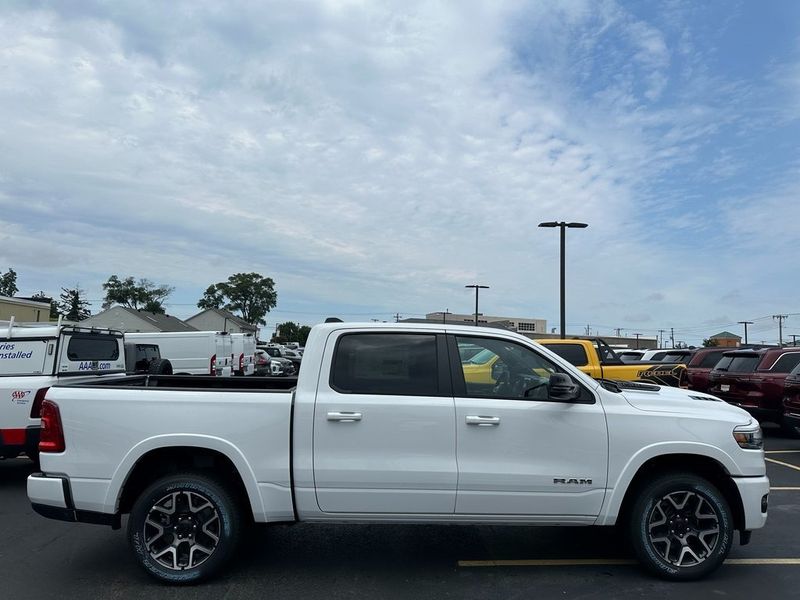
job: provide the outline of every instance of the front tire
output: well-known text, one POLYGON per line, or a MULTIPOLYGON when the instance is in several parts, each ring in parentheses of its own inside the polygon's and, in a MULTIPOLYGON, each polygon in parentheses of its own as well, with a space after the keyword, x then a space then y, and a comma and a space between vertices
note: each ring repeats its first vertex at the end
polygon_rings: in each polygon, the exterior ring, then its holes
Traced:
POLYGON ((241 510, 233 495, 221 484, 203 475, 192 473, 185 473, 160 479, 147 488, 134 503, 128 523, 128 538, 137 560, 150 575, 163 582, 173 584, 193 584, 208 578, 218 572, 235 552, 242 534, 242 517, 241 510))
POLYGON ((686 581, 702 578, 716 569, 723 563, 731 548, 734 535, 733 519, 729 505, 719 490, 704 478, 688 474, 670 473, 656 478, 641 489, 631 512, 629 527, 630 539, 636 556, 645 569, 662 578, 675 581, 686 581))

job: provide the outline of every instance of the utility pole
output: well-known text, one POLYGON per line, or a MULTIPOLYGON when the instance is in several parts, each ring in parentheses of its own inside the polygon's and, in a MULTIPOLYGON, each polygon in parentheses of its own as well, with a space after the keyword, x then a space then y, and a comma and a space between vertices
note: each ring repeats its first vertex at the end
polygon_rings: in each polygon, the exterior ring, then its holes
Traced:
POLYGON ((739 324, 743 324, 744 328, 744 345, 748 344, 748 332, 747 327, 749 324, 753 324, 753 322, 749 321, 740 321, 739 324))
POLYGON ((446 319, 448 314, 452 314, 449 310, 449 308, 446 308, 444 312, 442 314, 442 323, 445 324, 446 324, 446 319))
POLYGON ((796 334, 789 334, 790 337, 792 337, 792 344, 793 346, 797 346, 797 342, 795 338, 800 337, 800 335, 796 334))
POLYGON ((671 342, 671 346, 674 350, 675 346, 674 337, 674 327, 672 327, 670 328, 671 338, 670 336, 671 342))
POLYGON ((477 284, 466 285, 465 288, 475 288, 475 307, 474 324, 477 328, 478 324, 478 317, 480 313, 478 309, 479 303, 479 289, 489 289, 489 286, 477 284))
POLYGON ((586 335, 587 337, 591 335, 591 328, 589 324, 587 324, 586 327, 586 335))
POLYGON ((662 348, 663 346, 663 335, 665 332, 665 330, 664 329, 660 329, 658 330, 659 336, 659 340, 658 344, 659 348, 662 348))
POLYGON ((783 315, 779 314, 777 315, 773 315, 773 319, 778 320, 779 328, 779 346, 782 347, 783 345, 782 337, 783 321, 787 319, 789 315, 783 315))
POLYGON ((639 337, 642 335, 639 333, 633 333, 636 339, 636 344, 635 348, 638 349, 639 349, 639 337))
POLYGON ((399 313, 399 312, 394 315, 396 324, 397 322, 398 324, 401 317, 401 316, 399 313))
POLYGON ((616 337, 621 337, 621 334, 622 328, 618 328, 620 327, 614 329, 614 330, 616 333, 616 337))

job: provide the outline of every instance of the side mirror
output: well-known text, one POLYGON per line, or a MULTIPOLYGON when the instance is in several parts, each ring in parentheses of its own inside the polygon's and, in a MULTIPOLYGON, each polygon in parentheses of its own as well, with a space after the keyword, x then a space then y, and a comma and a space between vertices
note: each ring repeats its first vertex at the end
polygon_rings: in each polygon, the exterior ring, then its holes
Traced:
POLYGON ((548 385, 548 395, 551 400, 562 401, 570 401, 577 400, 580 396, 580 389, 567 374, 559 373, 553 373, 550 377, 548 385))

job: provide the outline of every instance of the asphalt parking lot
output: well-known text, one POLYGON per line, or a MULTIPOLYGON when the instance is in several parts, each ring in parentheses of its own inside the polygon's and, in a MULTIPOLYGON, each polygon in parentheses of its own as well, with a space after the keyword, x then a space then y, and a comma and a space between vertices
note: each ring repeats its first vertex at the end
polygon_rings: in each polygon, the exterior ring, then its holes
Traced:
POLYGON ((171 598, 416 598, 622 598, 663 597, 680 592, 682 598, 743 597, 779 598, 800 597, 800 459, 800 440, 783 439, 767 430, 768 473, 772 484, 769 519, 765 529, 755 532, 749 546, 735 545, 727 564, 705 581, 673 585, 650 577, 639 570, 612 528, 585 528, 403 525, 399 526, 285 525, 258 528, 225 576, 193 588, 169 588, 154 582, 140 570, 129 554, 122 532, 99 526, 64 523, 43 519, 31 511, 25 493, 25 479, 32 469, 25 459, 0 461, 0 579, 3 598, 171 598))

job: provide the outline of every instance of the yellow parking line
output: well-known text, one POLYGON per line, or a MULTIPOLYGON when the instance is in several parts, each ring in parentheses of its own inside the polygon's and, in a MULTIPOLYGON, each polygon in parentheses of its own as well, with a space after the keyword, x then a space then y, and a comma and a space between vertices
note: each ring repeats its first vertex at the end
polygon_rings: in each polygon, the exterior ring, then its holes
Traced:
MULTIPOLYGON (((506 567, 521 566, 544 567, 567 566, 621 566, 634 565, 638 562, 630 559, 536 559, 526 560, 464 560, 458 561, 458 567, 506 567)), ((725 564, 737 566, 773 565, 800 565, 800 558, 743 558, 741 559, 726 559, 725 564)))
POLYGON ((765 461, 769 462, 790 468, 795 470, 800 471, 800 467, 792 464, 777 460, 769 458, 765 458, 765 461))

